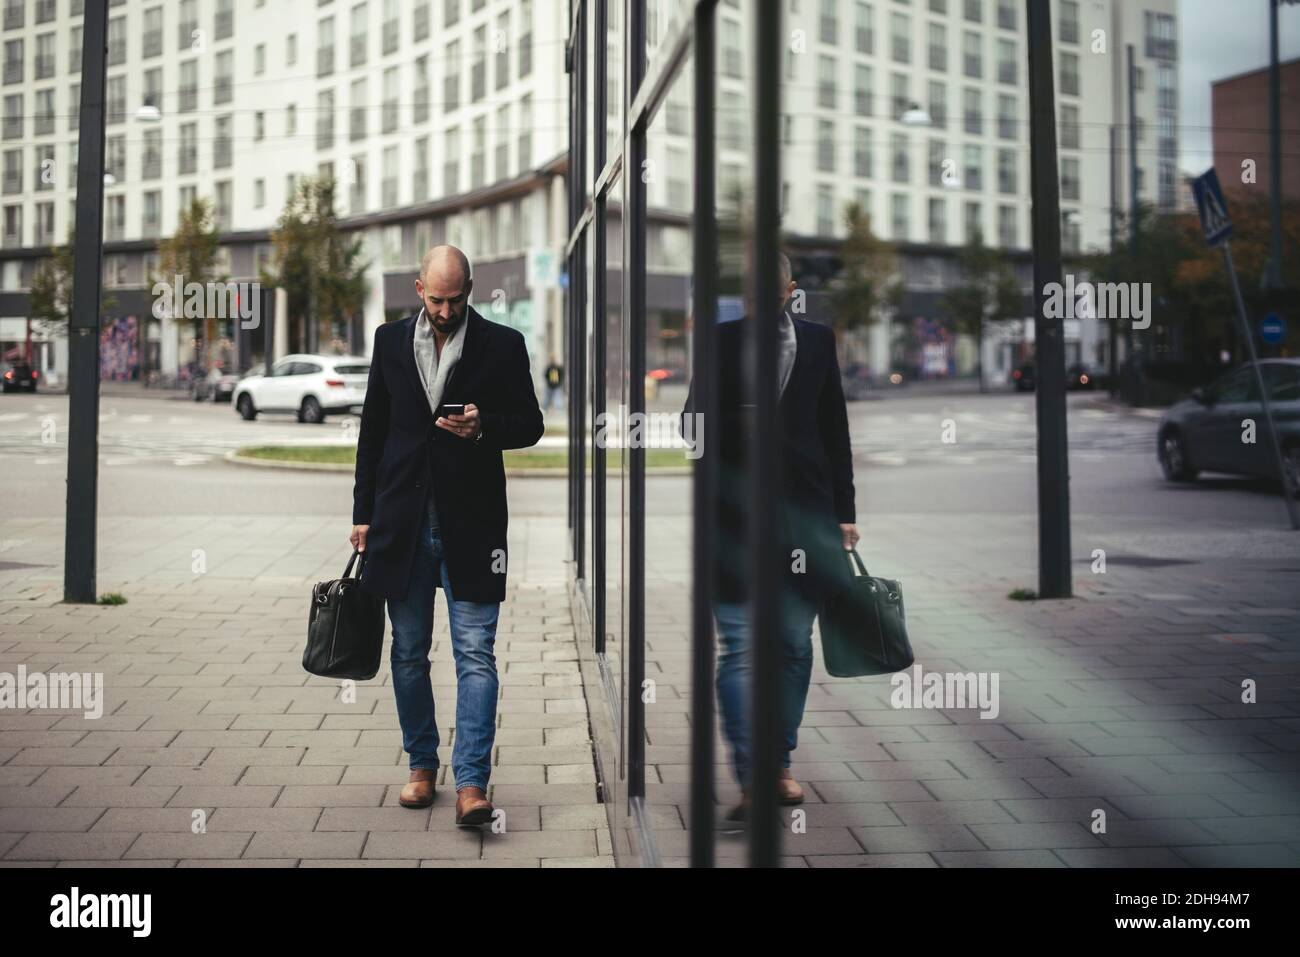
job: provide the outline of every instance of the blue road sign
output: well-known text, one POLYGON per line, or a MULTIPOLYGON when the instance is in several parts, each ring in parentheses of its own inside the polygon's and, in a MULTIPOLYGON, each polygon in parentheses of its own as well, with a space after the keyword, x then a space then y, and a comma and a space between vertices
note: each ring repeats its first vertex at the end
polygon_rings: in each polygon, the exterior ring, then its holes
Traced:
POLYGON ((1259 328, 1261 338, 1266 344, 1273 345, 1281 343, 1285 337, 1285 324, 1282 318, 1275 314, 1270 314, 1261 320, 1259 328))
POLYGON ((1231 236, 1232 228, 1223 194, 1215 170, 1212 168, 1193 180, 1191 185, 1207 244, 1211 246, 1219 245, 1231 236))

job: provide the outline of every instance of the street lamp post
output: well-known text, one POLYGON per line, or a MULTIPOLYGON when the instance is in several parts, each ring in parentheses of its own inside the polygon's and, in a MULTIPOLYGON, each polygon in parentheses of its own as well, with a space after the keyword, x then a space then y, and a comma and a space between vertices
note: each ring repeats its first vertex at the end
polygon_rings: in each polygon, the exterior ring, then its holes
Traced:
POLYGON ((1072 596, 1071 545, 1064 355, 1064 319, 1049 317, 1045 304, 1049 285, 1061 286, 1061 222, 1059 204, 1050 4, 1045 0, 1026 0, 1030 91, 1032 224, 1035 315, 1037 466, 1039 553, 1039 595, 1043 598, 1067 598, 1072 596))
POLYGON ((105 133, 105 94, 107 3, 89 3, 84 8, 80 117, 74 276, 69 323, 69 413, 64 586, 64 601, 90 604, 96 601, 97 479, 100 342, 99 321, 102 287, 102 246, 105 133))

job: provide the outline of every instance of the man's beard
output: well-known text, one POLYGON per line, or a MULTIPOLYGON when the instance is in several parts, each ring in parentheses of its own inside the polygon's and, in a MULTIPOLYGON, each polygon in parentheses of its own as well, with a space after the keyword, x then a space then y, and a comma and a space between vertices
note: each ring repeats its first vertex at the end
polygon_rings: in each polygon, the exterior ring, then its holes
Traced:
POLYGON ((445 320, 439 316, 430 316, 434 328, 440 333, 446 335, 450 335, 457 329, 464 319, 463 315, 453 314, 445 320))

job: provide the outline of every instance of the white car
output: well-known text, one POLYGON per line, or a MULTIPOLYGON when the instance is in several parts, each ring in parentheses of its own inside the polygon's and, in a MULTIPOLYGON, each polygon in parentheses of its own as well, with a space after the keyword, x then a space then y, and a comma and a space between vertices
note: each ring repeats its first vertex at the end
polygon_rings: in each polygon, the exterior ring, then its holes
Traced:
POLYGON ((250 375, 238 381, 233 396, 233 408, 246 420, 253 420, 261 412, 293 412, 300 422, 322 423, 328 413, 345 413, 364 404, 370 363, 367 357, 293 354, 286 356, 275 362, 269 374, 250 375))

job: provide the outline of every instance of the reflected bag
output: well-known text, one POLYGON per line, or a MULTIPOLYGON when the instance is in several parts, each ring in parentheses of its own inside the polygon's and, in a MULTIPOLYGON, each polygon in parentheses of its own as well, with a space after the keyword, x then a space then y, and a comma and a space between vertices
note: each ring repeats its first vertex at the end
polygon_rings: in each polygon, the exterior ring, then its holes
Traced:
POLYGON ((365 554, 354 550, 341 578, 313 585, 308 627, 308 638, 302 664, 307 672, 321 677, 366 680, 374 678, 380 667, 384 629, 384 599, 365 592, 359 582, 366 560, 365 554), (356 577, 349 577, 359 554, 361 558, 356 577))
POLYGON ((895 673, 912 666, 914 658, 907 634, 901 584, 897 581, 871 576, 855 550, 846 550, 845 556, 850 565, 851 585, 827 600, 819 615, 820 630, 824 664, 829 674, 836 677, 854 677, 895 673))

